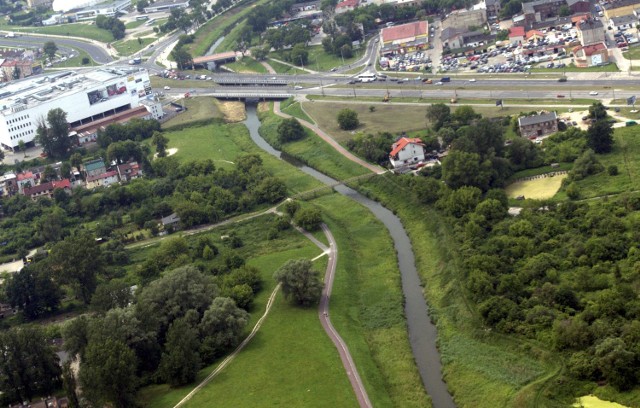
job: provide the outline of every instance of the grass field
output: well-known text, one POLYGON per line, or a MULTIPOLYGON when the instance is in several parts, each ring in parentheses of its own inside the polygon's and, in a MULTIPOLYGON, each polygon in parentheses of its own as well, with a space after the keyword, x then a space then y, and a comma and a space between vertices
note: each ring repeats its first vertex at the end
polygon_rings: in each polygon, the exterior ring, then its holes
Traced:
POLYGON ((352 131, 344 131, 339 128, 336 118, 338 112, 342 109, 347 108, 356 111, 361 124, 356 131, 375 134, 386 131, 395 134, 407 131, 422 130, 427 126, 426 113, 426 106, 412 106, 387 104, 375 106, 375 112, 370 112, 368 103, 350 104, 337 102, 333 103, 324 103, 304 102, 301 107, 313 118, 315 122, 321 124, 322 129, 331 135, 342 144, 353 137, 352 131))
POLYGON ((303 109, 300 103, 296 101, 290 100, 281 103, 281 111, 295 117, 315 124, 315 122, 303 109))
MULTIPOLYGON (((360 57, 364 51, 364 49, 355 51, 353 57, 344 59, 344 65, 340 56, 336 56, 325 52, 322 46, 312 46, 307 47, 308 55, 308 61, 305 67, 312 70, 321 71, 328 71, 332 68, 353 63, 360 57)), ((284 61, 288 61, 286 57, 289 51, 277 51, 270 54, 277 59, 284 61)), ((292 62, 295 66, 299 64, 299 62, 292 62)))
POLYGON ((527 199, 545 199, 553 197, 557 193, 561 186, 563 181, 567 176, 566 174, 549 177, 543 177, 534 179, 515 182, 507 186, 505 190, 509 198, 515 198, 519 196, 523 196, 527 199))
POLYGON ((271 67, 279 74, 289 74, 293 75, 300 74, 306 74, 307 72, 298 68, 293 67, 279 62, 269 58, 268 62, 271 67))
POLYGON ((552 68, 532 68, 530 72, 557 72, 560 74, 563 72, 618 72, 619 70, 614 62, 609 64, 601 66, 597 66, 587 67, 583 68, 577 67, 571 64, 562 69, 552 68))
POLYGON ((28 32, 44 34, 59 35, 64 36, 77 37, 94 40, 106 43, 112 42, 114 39, 110 31, 99 28, 92 24, 80 23, 75 23, 71 24, 67 24, 42 27, 17 27, 11 26, 10 30, 18 32, 28 32))
POLYGON ((333 148, 308 129, 305 128, 306 135, 303 139, 285 144, 280 147, 277 138, 277 126, 283 120, 270 111, 266 112, 262 112, 260 117, 262 122, 260 133, 271 145, 276 146, 281 150, 308 165, 336 179, 341 180, 368 173, 368 170, 356 163, 349 160, 340 154, 333 148))
POLYGON ((73 58, 67 59, 67 61, 55 63, 55 67, 58 68, 69 67, 92 66, 98 65, 84 50, 74 49, 75 56, 73 58), (89 64, 83 65, 81 60, 86 57, 89 58, 89 64))
POLYGON ((143 49, 157 39, 154 37, 146 37, 133 40, 124 41, 120 40, 111 44, 118 52, 122 56, 129 56, 134 54, 138 52, 143 49))
POLYGON ((264 66, 254 59, 250 57, 245 57, 240 60, 236 62, 230 63, 225 64, 225 67, 229 68, 236 72, 243 73, 267 73, 268 71, 264 66))
POLYGON ((199 97, 195 98, 189 98, 178 101, 178 103, 184 104, 187 110, 182 112, 178 115, 163 124, 163 128, 169 128, 173 126, 215 118, 222 118, 223 116, 218 107, 218 101, 212 97, 199 97))
POLYGON ((146 23, 147 20, 134 20, 136 21, 131 21, 125 24, 125 28, 128 29, 133 29, 138 27, 146 23))

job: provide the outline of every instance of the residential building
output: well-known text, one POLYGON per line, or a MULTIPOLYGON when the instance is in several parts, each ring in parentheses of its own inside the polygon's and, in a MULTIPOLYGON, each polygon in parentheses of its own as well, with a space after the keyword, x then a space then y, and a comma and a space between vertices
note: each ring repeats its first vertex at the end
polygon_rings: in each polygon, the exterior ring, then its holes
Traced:
POLYGON ((116 166, 116 170, 118 174, 120 181, 124 182, 128 182, 135 179, 142 177, 143 172, 140 166, 137 162, 133 161, 133 162, 124 163, 116 166))
POLYGON ((36 185, 36 178, 31 171, 28 171, 17 174, 16 179, 17 188, 19 193, 23 193, 25 188, 32 187, 36 185))
POLYGON ((394 168, 399 168, 417 164, 425 160, 425 146, 421 139, 417 138, 412 138, 402 137, 392 145, 392 150, 389 157, 390 161, 394 168))
POLYGON ((535 30, 528 30, 525 35, 525 39, 527 42, 531 41, 536 43, 541 40, 545 40, 545 35, 541 31, 535 30))
POLYGON ((176 213, 172 213, 172 214, 162 218, 160 223, 165 231, 170 230, 175 230, 179 228, 180 226, 180 218, 176 213))
POLYGON ((605 41, 604 27, 602 23, 599 19, 586 19, 578 22, 576 26, 577 30, 577 35, 581 45, 586 46, 591 44, 600 43, 605 41))
POLYGON ((97 159, 91 160, 82 164, 81 168, 83 174, 85 178, 98 176, 98 175, 106 173, 106 167, 103 158, 99 158, 97 159))
POLYGON ((118 177, 118 173, 115 169, 101 174, 86 177, 86 188, 91 189, 103 186, 108 186, 115 183, 118 183, 119 179, 118 177))
POLYGON ((357 8, 359 4, 359 0, 344 0, 340 2, 335 6, 335 12, 336 14, 340 14, 348 11, 352 11, 356 8, 357 8))
MULTIPOLYGON (((82 125, 71 127, 69 135, 76 138, 79 145, 96 141, 97 135, 99 130, 103 130, 108 126, 112 124, 123 124, 128 122, 135 118, 144 119, 153 119, 153 113, 149 112, 149 108, 145 105, 130 109, 102 119, 82 125)), ((162 107, 157 105, 155 102, 150 107, 154 109, 159 109, 162 113, 162 107)), ((140 104, 144 104, 144 99, 140 104)))
POLYGON ((169 11, 174 8, 185 8, 189 7, 189 0, 161 0, 151 4, 143 9, 145 13, 163 12, 169 11))
POLYGON ((152 119, 158 120, 163 118, 164 114, 161 101, 156 97, 149 96, 145 99, 140 99, 140 105, 144 107, 150 114, 152 119))
POLYGON ((17 180, 17 176, 12 172, 8 172, 1 176, 0 177, 0 194, 4 196, 9 196, 15 194, 18 190, 17 180))
POLYGON ((464 29, 457 29, 450 27, 442 31, 441 37, 443 48, 447 48, 452 50, 465 49, 473 49, 485 46, 495 41, 495 35, 487 34, 482 31, 476 31, 470 32, 464 29))
POLYGON ((462 9, 460 10, 455 10, 450 13, 442 23, 442 28, 452 27, 464 29, 472 29, 476 30, 484 26, 487 22, 487 9, 474 9, 470 10, 462 9))
POLYGON ((62 107, 67 114, 67 120, 72 127, 88 123, 133 108, 140 106, 140 101, 146 98, 152 91, 147 70, 137 71, 133 73, 113 68, 102 68, 86 72, 60 71, 44 75, 33 76, 24 80, 14 81, 5 86, 0 93, 0 143, 4 148, 15 149, 20 141, 33 146, 39 118, 46 117, 50 109, 62 107))
POLYGON ((632 14, 624 15, 610 18, 610 25, 618 30, 625 30, 630 28, 634 28, 638 23, 638 19, 636 15, 632 14))
POLYGON ((633 14, 634 10, 640 7, 640 0, 618 0, 616 1, 612 1, 604 4, 603 7, 604 16, 609 19, 626 15, 633 14))
POLYGON ((18 80, 33 75, 33 61, 29 60, 17 59, 6 59, 4 60, 0 60, 0 67, 1 71, 0 74, 2 82, 8 82, 18 80), (18 78, 14 78, 17 74, 18 78))
POLYGON ((558 15, 560 8, 567 5, 566 0, 537 0, 532 2, 522 3, 522 10, 524 17, 524 25, 528 28, 532 27, 534 23, 556 18, 558 15))
POLYGON ((529 116, 525 116, 518 118, 518 123, 521 137, 532 138, 546 136, 554 133, 558 131, 558 122, 556 112, 542 112, 538 114, 529 116))
POLYGON ((47 9, 51 8, 53 1, 54 0, 27 0, 27 5, 29 9, 40 7, 47 9))
POLYGON ((509 37, 509 42, 513 44, 517 44, 521 43, 525 40, 525 36, 526 32, 524 27, 520 26, 514 26, 509 29, 508 39, 509 37))
POLYGON ((574 64, 578 67, 584 67, 599 66, 607 64, 610 61, 609 52, 604 42, 592 44, 585 46, 578 46, 573 48, 572 52, 574 59, 574 64))
POLYGON ((582 13, 590 13, 591 9, 591 3, 587 0, 566 0, 567 5, 571 13, 571 14, 582 13))
POLYGON ((423 20, 391 27, 388 27, 381 30, 381 46, 380 51, 381 55, 387 55, 391 54, 412 52, 428 48, 428 22, 423 20))
POLYGON ((290 9, 291 13, 297 13, 305 11, 317 10, 320 9, 320 1, 316 0, 317 1, 312 1, 308 2, 300 3, 293 4, 290 9))
POLYGON ((70 193, 71 191, 71 184, 69 179, 65 179, 58 181, 52 181, 44 183, 39 184, 33 187, 25 187, 23 194, 28 197, 35 201, 36 200, 43 197, 51 198, 55 189, 59 188, 64 190, 65 192, 70 193))
POLYGON ((501 4, 500 0, 484 0, 487 18, 490 19, 496 18, 499 16, 501 9, 501 4))

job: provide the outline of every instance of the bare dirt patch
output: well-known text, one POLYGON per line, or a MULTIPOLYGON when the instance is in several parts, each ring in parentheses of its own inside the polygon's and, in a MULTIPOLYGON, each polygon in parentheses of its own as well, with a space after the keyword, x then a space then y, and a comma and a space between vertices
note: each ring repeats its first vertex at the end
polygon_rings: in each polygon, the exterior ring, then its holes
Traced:
POLYGON ((240 122, 246 119, 246 112, 244 103, 240 102, 232 102, 227 101, 223 102, 219 102, 219 110, 223 113, 225 121, 231 123, 240 122))

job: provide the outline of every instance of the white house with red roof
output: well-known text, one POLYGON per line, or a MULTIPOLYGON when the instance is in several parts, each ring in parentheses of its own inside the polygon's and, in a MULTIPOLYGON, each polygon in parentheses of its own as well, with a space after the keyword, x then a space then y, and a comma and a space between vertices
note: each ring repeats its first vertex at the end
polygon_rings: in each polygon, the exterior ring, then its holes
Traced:
POLYGON ((30 170, 25 172, 19 173, 16 177, 17 181, 17 185, 19 193, 23 194, 25 187, 32 187, 36 185, 36 179, 34 175, 30 170))
POLYGON ((402 137, 393 144, 389 159, 394 168, 413 165, 425 161, 425 146, 421 139, 417 138, 412 138, 402 137))
POLYGON ((510 43, 515 44, 521 43, 525 40, 525 36, 526 32, 524 27, 520 26, 514 26, 509 29, 508 39, 509 38, 510 43))
POLYGON ((359 0, 344 0, 340 2, 335 6, 335 12, 336 14, 340 14, 349 11, 351 11, 358 7, 359 3, 359 0))

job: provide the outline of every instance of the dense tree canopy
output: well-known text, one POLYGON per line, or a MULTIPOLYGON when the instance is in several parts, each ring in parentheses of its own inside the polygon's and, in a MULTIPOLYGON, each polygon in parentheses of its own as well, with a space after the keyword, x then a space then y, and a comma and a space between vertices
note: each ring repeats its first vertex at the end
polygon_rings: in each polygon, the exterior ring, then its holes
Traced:
POLYGON ((309 306, 315 303, 319 300, 322 290, 323 285, 319 273, 313 269, 310 261, 305 259, 299 259, 297 260, 290 260, 277 270, 273 277, 282 285, 282 290, 286 297, 290 299, 299 305, 305 306, 309 306))

